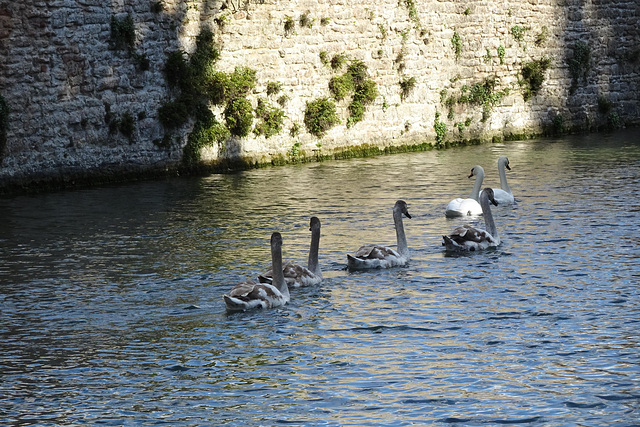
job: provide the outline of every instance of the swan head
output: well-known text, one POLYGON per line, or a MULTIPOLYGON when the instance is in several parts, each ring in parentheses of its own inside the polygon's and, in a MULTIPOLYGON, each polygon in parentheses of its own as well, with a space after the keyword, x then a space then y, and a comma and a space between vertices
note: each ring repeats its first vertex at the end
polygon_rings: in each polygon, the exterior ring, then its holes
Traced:
POLYGON ((310 222, 310 226, 309 230, 312 231, 313 231, 316 229, 320 229, 321 226, 320 221, 317 217, 313 216, 315 217, 311 217, 310 222))
POLYGON ((510 171, 511 169, 509 165, 509 161, 508 157, 503 155, 502 157, 501 155, 498 161, 499 164, 503 164, 506 169, 510 171))
POLYGON ((410 219, 412 218, 408 211, 407 203, 403 200, 399 200, 395 203, 393 211, 398 211, 405 216, 410 219))
POLYGON ((272 248, 279 247, 283 246, 282 245, 282 237, 280 233, 278 232, 274 232, 271 236, 271 238, 270 243, 272 248))
POLYGON ((475 165, 471 170, 471 172, 468 178, 471 178, 475 176, 478 177, 484 178, 484 169, 479 165, 475 165))
POLYGON ((498 206, 498 204, 494 197, 494 192, 492 188, 488 187, 484 189, 483 189, 480 195, 480 198, 486 197, 494 206, 498 206))

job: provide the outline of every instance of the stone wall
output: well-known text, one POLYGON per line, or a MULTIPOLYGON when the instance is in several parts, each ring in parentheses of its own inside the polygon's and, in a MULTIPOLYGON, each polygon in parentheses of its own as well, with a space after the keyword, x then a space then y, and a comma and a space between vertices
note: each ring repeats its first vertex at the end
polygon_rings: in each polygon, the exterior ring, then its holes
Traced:
MULTIPOLYGON (((266 95, 267 82, 280 82, 282 89, 278 96, 286 95, 284 130, 275 136, 230 137, 224 144, 213 144, 201 150, 203 162, 215 164, 222 159, 240 158, 253 163, 294 156, 332 153, 362 145, 383 147, 435 142, 435 113, 447 125, 446 140, 483 139, 535 134, 552 127, 592 130, 604 125, 640 125, 640 4, 635 0, 592 1, 574 0, 447 1, 381 0, 374 2, 335 0, 201 0, 195 1, 155 0, 57 0, 22 2, 1 0, 0 9, 0 93, 10 110, 0 170, 0 187, 18 183, 100 176, 113 180, 133 174, 177 169, 193 122, 176 131, 167 147, 164 130, 158 119, 158 106, 176 95, 168 88, 163 71, 167 53, 180 49, 192 53, 196 36, 205 28, 213 31, 222 53, 215 66, 226 73, 241 65, 257 70, 257 86, 249 96, 254 106, 261 97, 277 106, 276 97, 266 95), (344 52, 350 59, 363 61, 380 94, 368 108, 362 121, 347 127, 349 99, 336 102, 342 122, 319 139, 306 131, 303 122, 306 102, 329 96, 328 81, 340 73, 321 61, 321 51, 329 58, 344 52), (551 62, 540 91, 525 102, 521 84, 523 63, 548 58, 551 62), (136 28, 134 49, 115 45, 111 19, 123 20, 130 15, 136 28), (488 81, 492 82, 490 98, 483 98, 483 104, 458 101, 469 89, 488 81), (572 65, 578 42, 587 47, 588 61, 572 65), (414 78, 414 89, 402 96, 400 81, 414 78), (297 124, 302 129, 293 137, 289 129, 297 124), (286 20, 293 19, 294 29, 285 31, 286 20)), ((222 122, 220 107, 213 111, 222 122)))

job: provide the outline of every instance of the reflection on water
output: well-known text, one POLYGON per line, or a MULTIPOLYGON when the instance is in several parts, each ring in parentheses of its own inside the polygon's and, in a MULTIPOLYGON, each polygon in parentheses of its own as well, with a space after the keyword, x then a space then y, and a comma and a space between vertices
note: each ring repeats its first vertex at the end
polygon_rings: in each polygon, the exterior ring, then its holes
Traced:
POLYGON ((354 425, 460 423, 464 424, 631 425, 640 418, 639 332, 640 308, 637 228, 640 205, 640 148, 637 130, 608 135, 573 136, 557 140, 515 142, 420 153, 262 169, 227 175, 180 179, 0 200, 0 371, 0 424, 148 424, 160 422, 172 425, 354 425), (226 315, 221 297, 233 284, 259 273, 269 265, 268 237, 276 230, 283 234, 285 259, 305 263, 309 244, 308 218, 314 214, 323 220, 320 261, 326 278, 320 286, 292 291, 292 303, 282 309, 226 315), (444 256, 440 236, 468 219, 445 219, 444 208, 450 199, 469 195, 473 183, 465 177, 475 163, 484 166, 487 186, 498 187, 497 158, 508 154, 513 171, 507 173, 518 203, 493 209, 503 243, 498 249, 465 256, 444 256), (413 218, 404 221, 412 259, 407 267, 371 272, 346 272, 346 254, 365 243, 396 244, 391 209, 396 199, 406 200, 413 218))

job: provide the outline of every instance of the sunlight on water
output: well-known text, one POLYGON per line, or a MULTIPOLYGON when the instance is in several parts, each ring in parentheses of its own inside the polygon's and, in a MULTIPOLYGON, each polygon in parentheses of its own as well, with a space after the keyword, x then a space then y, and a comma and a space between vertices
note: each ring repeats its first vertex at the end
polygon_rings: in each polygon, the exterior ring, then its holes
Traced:
POLYGON ((452 424, 633 425, 640 417, 640 333, 640 306, 637 227, 640 210, 640 148, 637 130, 614 134, 573 136, 557 140, 524 141, 382 157, 269 168, 202 178, 180 179, 0 200, 4 220, 0 224, 0 369, 0 425, 93 424, 246 425, 369 425, 452 424), (321 285, 292 291, 292 303, 281 309, 226 315, 222 295, 236 283, 259 274, 270 265, 269 236, 274 230, 282 232, 284 259, 306 264, 312 214, 322 219, 320 258, 324 279, 321 285), (473 182, 466 177, 475 163, 485 167, 485 186, 499 187, 496 163, 501 154, 508 154, 512 170, 507 175, 517 203, 492 210, 503 243, 495 250, 451 257, 442 250, 441 235, 466 222, 485 227, 481 218, 446 219, 443 211, 449 199, 469 196, 473 182), (346 255, 366 243, 396 245, 391 209, 398 198, 406 201, 412 218, 403 220, 412 256, 408 266, 386 270, 347 272, 346 255))

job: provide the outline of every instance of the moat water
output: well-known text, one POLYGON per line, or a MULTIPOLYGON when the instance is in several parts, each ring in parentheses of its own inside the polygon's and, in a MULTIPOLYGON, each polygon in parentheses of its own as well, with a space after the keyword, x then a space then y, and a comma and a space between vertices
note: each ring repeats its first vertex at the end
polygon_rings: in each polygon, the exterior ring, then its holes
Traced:
POLYGON ((0 199, 0 425, 302 425, 306 426, 379 425, 639 425, 640 412, 640 131, 634 130, 610 134, 585 135, 261 169, 226 175, 217 175, 0 199), (292 290, 292 301, 284 308, 226 315, 222 295, 236 283, 257 275, 269 266, 269 236, 274 230, 282 232, 284 259, 305 263, 309 244, 308 217, 315 215, 323 222, 319 257, 325 278, 319 286, 292 290), (498 187, 497 158, 507 154, 513 171, 507 173, 517 204, 492 209, 503 244, 494 250, 453 257, 443 251, 441 236, 463 222, 483 225, 479 219, 445 219, 446 202, 471 193, 470 168, 478 163, 485 168, 485 186, 498 187), (365 243, 396 244, 391 209, 396 199, 405 199, 412 217, 404 222, 412 258, 407 267, 354 273, 346 271, 346 255, 365 243))

